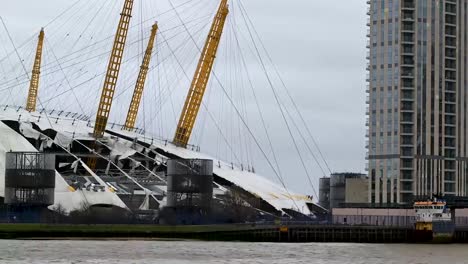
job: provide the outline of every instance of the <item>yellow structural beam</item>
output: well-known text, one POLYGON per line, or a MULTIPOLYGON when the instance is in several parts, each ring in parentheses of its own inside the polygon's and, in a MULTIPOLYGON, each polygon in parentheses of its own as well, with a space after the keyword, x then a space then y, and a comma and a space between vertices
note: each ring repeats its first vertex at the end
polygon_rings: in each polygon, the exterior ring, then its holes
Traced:
POLYGON ((104 134, 110 113, 111 108, 117 82, 119 74, 129 28, 134 0, 125 0, 124 6, 122 11, 116 34, 111 54, 103 87, 95 123, 94 132, 94 136, 97 138, 101 138, 104 134))
POLYGON ((158 28, 157 23, 153 25, 147 48, 145 53, 138 77, 135 87, 133 95, 127 115, 125 124, 123 129, 131 131, 135 126, 137 118, 141 100, 143 93, 151 59, 154 45, 158 28))
MULTIPOLYGON (((104 135, 110 113, 111 108, 117 82, 121 66, 131 18, 134 0, 125 0, 117 30, 105 78, 95 122, 93 134, 95 138, 100 138, 104 135)), ((96 169, 97 160, 96 156, 88 159, 87 165, 92 169, 96 169)), ((96 144, 94 143, 92 148, 96 149, 96 144)))
POLYGON ((211 73, 223 31, 225 22, 229 11, 227 0, 221 0, 221 3, 211 27, 209 34, 199 60, 197 68, 182 111, 176 131, 173 143, 181 147, 186 147, 189 141, 203 98, 211 73))
POLYGON ((26 108, 27 111, 32 112, 36 111, 36 106, 39 86, 40 76, 40 72, 42 57, 44 38, 45 36, 44 29, 41 29, 39 36, 37 48, 30 83, 27 101, 26 108))

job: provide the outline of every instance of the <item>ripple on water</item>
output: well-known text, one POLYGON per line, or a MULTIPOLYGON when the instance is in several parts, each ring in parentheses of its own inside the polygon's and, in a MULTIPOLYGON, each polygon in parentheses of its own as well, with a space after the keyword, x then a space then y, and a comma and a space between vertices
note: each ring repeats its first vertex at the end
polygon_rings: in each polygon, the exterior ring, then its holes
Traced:
POLYGON ((271 264, 281 263, 294 264, 298 263, 337 264, 347 263, 370 264, 408 263, 413 264, 467 263, 468 253, 466 245, 412 245, 360 244, 330 244, 321 243, 299 244, 249 243, 236 243, 173 241, 34 241, 0 240, 0 263, 13 264, 54 263, 98 264, 143 263, 194 264, 228 263, 271 264))

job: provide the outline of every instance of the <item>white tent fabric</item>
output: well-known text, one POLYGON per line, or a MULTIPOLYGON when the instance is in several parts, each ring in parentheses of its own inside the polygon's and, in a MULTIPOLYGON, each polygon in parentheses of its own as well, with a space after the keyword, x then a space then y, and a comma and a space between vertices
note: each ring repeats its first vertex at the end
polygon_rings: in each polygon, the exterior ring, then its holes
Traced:
MULTIPOLYGON (((163 143, 133 132, 117 129, 109 129, 114 133, 132 140, 119 139, 106 133, 104 139, 111 148, 111 156, 120 160, 132 156, 138 151, 145 151, 142 146, 133 144, 135 139, 151 144, 150 149, 158 148, 166 152, 184 159, 208 159, 215 160, 214 173, 220 177, 264 200, 278 210, 287 209, 292 209, 305 214, 310 214, 307 204, 313 202, 308 196, 295 193, 272 181, 255 173, 249 172, 230 164, 219 161, 208 155, 187 149, 178 147, 167 142, 163 143)), ((53 129, 60 135, 56 142, 63 146, 69 145, 67 138, 73 138, 79 140, 93 140, 91 122, 66 118, 45 116, 45 114, 33 113, 9 107, 0 108, 0 120, 10 120, 35 123, 42 129, 53 129)), ((19 134, 2 124, 0 128, 0 170, 0 195, 3 194, 4 165, 1 164, 5 151, 11 150, 20 151, 34 151, 33 146, 19 134)), ((122 207, 123 203, 115 194, 110 194, 106 193, 86 194, 96 203, 110 203, 122 207)), ((56 177, 61 181, 56 188, 68 189, 66 184, 62 177, 56 177)), ((60 200, 67 195, 59 192, 56 197, 60 200)), ((27 127, 26 131, 29 136, 37 136, 27 127)), ((77 202, 72 201, 67 206, 72 209, 77 202)), ((67 197, 75 197, 75 193, 67 197)), ((162 160, 157 162, 165 162, 162 160)))

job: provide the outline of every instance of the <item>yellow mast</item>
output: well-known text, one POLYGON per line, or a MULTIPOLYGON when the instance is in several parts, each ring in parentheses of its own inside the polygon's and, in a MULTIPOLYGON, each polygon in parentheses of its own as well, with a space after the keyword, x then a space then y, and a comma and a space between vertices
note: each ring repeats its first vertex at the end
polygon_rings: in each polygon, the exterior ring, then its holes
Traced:
POLYGON ((143 60, 132 98, 124 127, 125 130, 132 130, 135 126, 141 100, 143 93, 150 62, 155 41, 156 35, 158 28, 157 23, 153 25, 150 37, 146 51, 143 60))
POLYGON ((32 112, 36 111, 36 105, 38 93, 40 76, 40 72, 42 57, 43 44, 44 40, 45 32, 44 34, 44 29, 41 29, 38 42, 36 54, 31 77, 30 84, 27 101, 26 109, 27 111, 32 112))
POLYGON ((178 124, 173 142, 175 144, 182 147, 186 147, 189 141, 200 107, 211 73, 218 48, 227 16, 229 12, 227 0, 222 0, 218 10, 199 60, 197 68, 189 91, 178 124))
MULTIPOLYGON (((123 8, 115 37, 113 47, 109 61, 106 75, 103 87, 93 133, 95 138, 99 138, 103 137, 106 127, 111 108, 117 82, 119 74, 129 28, 134 0, 125 0, 123 8)), ((92 169, 96 169, 97 157, 92 157, 88 159, 88 166, 92 169)), ((97 147, 95 142, 93 148, 97 147)))
POLYGON ((94 136, 97 138, 103 137, 108 120, 119 74, 127 36, 134 2, 133 0, 125 0, 114 42, 112 52, 110 58, 99 105, 94 128, 94 136))

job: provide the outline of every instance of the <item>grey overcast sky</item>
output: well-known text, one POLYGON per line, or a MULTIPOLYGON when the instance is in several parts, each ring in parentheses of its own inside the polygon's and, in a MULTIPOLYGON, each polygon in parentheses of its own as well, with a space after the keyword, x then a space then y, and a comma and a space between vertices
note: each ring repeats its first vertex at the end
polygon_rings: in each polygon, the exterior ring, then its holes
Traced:
MULTIPOLYGON (((345 171, 364 172, 365 162, 365 124, 366 28, 366 0, 343 0, 339 1, 319 0, 241 0, 285 82, 306 120, 332 170, 338 172, 345 171)), ((18 45, 35 34, 41 26, 45 25, 76 0, 0 0, 0 15, 5 21, 15 42, 18 45)), ((265 117, 274 142, 276 151, 280 153, 280 162, 287 185, 295 191, 312 194, 310 186, 306 182, 306 176, 298 162, 298 156, 291 144, 287 130, 276 125, 282 117, 268 112, 269 107, 274 107, 271 97, 265 96, 260 92, 260 105, 266 110, 265 117)), ((318 190, 318 180, 323 174, 310 156, 305 159, 314 184, 318 190)), ((12 50, 6 39, 4 28, 0 25, 0 58, 6 54, 1 50, 12 50)), ((216 152, 214 144, 209 138, 200 140, 203 149, 208 149, 209 154, 216 152)), ((259 162, 257 170, 275 181, 264 162, 259 162)), ((91 30, 97 31, 104 26, 91 24, 91 30)), ((169 0, 144 0, 144 2, 166 2, 169 0)), ((117 20, 109 20, 109 24, 114 28, 117 20)), ((165 137, 171 137, 173 131, 165 132, 165 137)), ((157 19, 162 26, 166 21, 157 19)), ((182 0, 173 0, 174 3, 182 3, 182 0)), ((206 133, 205 137, 210 137, 211 133, 206 133)), ((213 0, 214 7, 218 1, 213 0)), ((91 2, 96 0, 81 0, 91 2)), ((263 159, 257 154, 257 159, 263 159)))

